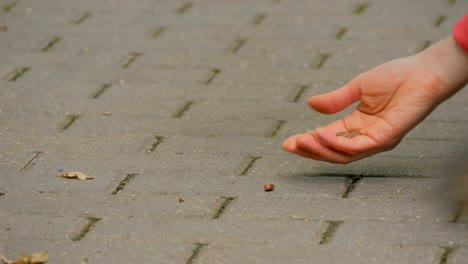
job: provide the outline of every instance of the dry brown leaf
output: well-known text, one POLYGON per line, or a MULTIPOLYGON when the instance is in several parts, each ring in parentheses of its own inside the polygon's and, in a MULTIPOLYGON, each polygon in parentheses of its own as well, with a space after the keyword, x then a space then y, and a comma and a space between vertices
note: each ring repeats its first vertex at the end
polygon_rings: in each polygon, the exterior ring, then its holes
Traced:
POLYGON ((16 260, 9 260, 4 257, 5 256, 0 255, 0 260, 5 264, 42 264, 47 262, 48 260, 48 253, 46 252, 42 252, 40 253, 36 253, 32 254, 29 256, 24 255, 20 255, 16 260))
POLYGON ((69 172, 59 175, 65 178, 78 178, 80 180, 94 179, 94 177, 93 176, 89 176, 81 172, 69 172))

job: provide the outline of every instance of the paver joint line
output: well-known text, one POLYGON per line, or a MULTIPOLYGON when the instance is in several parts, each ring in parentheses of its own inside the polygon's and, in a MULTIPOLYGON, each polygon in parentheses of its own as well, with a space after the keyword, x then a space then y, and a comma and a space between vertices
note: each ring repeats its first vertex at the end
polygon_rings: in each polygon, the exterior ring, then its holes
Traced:
POLYGON ((335 39, 339 40, 343 38, 346 33, 348 32, 348 28, 344 26, 342 27, 338 30, 338 31, 335 36, 335 39))
POLYGON ((204 243, 196 243, 191 255, 187 261, 186 260, 186 264, 194 264, 204 248, 205 247, 209 245, 210 244, 204 243))
POLYGON ((153 39, 157 38, 164 33, 167 29, 165 26, 161 26, 155 30, 154 29, 151 35, 151 36, 153 39))
POLYGON ((348 177, 348 178, 350 181, 345 191, 342 196, 342 198, 348 198, 349 194, 355 189, 356 185, 363 177, 348 177))
POLYGON ((297 91, 295 95, 292 100, 292 102, 296 103, 299 102, 300 99, 306 90, 310 88, 310 86, 308 85, 299 85, 297 89, 297 91))
POLYGON ((319 245, 321 245, 329 243, 333 237, 337 229, 343 222, 344 221, 329 221, 325 222, 327 223, 326 231, 323 233, 319 242, 319 245))
POLYGON ((315 63, 313 65, 313 69, 318 69, 322 68, 327 61, 328 60, 330 59, 331 55, 330 53, 320 53, 315 61, 315 63))
POLYGON ((34 165, 34 160, 36 160, 39 156, 40 155, 44 153, 43 151, 36 151, 34 155, 23 167, 19 169, 19 171, 23 171, 29 167, 30 165, 34 165))
POLYGON ((127 57, 123 64, 122 63, 122 68, 126 68, 130 67, 131 64, 139 57, 143 55, 143 53, 139 52, 131 52, 127 57))
POLYGON ((239 38, 234 41, 234 44, 230 51, 232 53, 236 53, 246 44, 247 40, 246 38, 239 38))
POLYGON ((17 5, 17 1, 15 1, 11 3, 4 6, 3 11, 4 13, 8 13, 9 12, 17 5))
POLYGON ((450 256, 453 252, 457 250, 459 248, 456 246, 451 246, 449 247, 442 247, 443 251, 444 250, 440 257, 439 262, 439 264, 447 264, 450 256))
POLYGON ((247 163, 242 169, 239 175, 241 176, 245 176, 250 170, 254 165, 257 160, 261 159, 261 157, 259 156, 251 156, 249 157, 248 158, 247 163))
POLYGON ((134 173, 130 173, 132 174, 127 174, 125 178, 123 179, 112 193, 114 195, 115 195, 119 192, 123 190, 124 190, 125 186, 129 184, 131 180, 135 178, 138 174, 134 173))
POLYGON ((191 100, 187 101, 186 101, 182 107, 175 113, 173 117, 175 118, 179 118, 183 117, 184 114, 189 111, 195 102, 191 100))
POLYGON ((269 136, 271 138, 275 137, 279 132, 285 124, 288 121, 282 120, 278 120, 276 125, 275 126, 273 130, 269 136))
POLYGON ((265 19, 267 15, 265 14, 256 14, 254 17, 252 24, 252 25, 256 26, 261 24, 265 19))
POLYGON ((435 27, 437 27, 441 26, 446 19, 446 17, 442 15, 440 15, 437 19, 435 23, 435 27))
POLYGON ((222 198, 222 201, 220 205, 215 212, 213 216, 213 219, 219 219, 230 205, 233 201, 234 201, 235 197, 219 197, 222 198))
POLYGON ((359 4, 354 10, 354 14, 356 15, 360 15, 361 14, 368 8, 369 4, 367 3, 363 3, 359 4))
POLYGON ((91 14, 91 12, 85 12, 85 13, 76 19, 72 20, 71 24, 78 25, 82 23, 89 18, 90 18, 91 14))
POLYGON ((182 14, 188 11, 193 5, 193 3, 191 2, 187 2, 183 4, 177 9, 177 13, 179 14, 182 14))
POLYGON ((99 97, 107 90, 113 85, 109 83, 103 83, 105 84, 101 84, 98 90, 92 97, 93 99, 97 99, 99 97))
POLYGON ((21 67, 17 69, 12 72, 14 73, 10 74, 13 76, 9 78, 9 80, 10 82, 14 82, 21 78, 21 77, 32 68, 28 67, 21 67))
POLYGON ((455 212, 454 217, 451 221, 451 222, 455 223, 459 221, 459 218, 463 215, 468 213, 468 212, 465 212, 465 209, 468 208, 467 204, 468 202, 466 201, 458 201, 456 204, 456 208, 455 212))
POLYGON ((85 237, 87 233, 88 233, 94 228, 98 221, 102 220, 102 218, 96 217, 87 217, 88 222, 81 227, 81 228, 76 231, 74 235, 72 235, 71 240, 75 242, 78 241, 79 241, 85 237))
POLYGON ((53 47, 59 42, 62 40, 62 37, 58 36, 54 36, 47 44, 46 42, 46 45, 42 48, 41 49, 42 52, 46 52, 50 50, 53 47))
POLYGON ((78 115, 67 115, 66 118, 66 122, 65 120, 64 125, 61 130, 63 131, 68 129, 71 125, 75 123, 76 121, 80 116, 78 115))
POLYGON ((205 82, 205 86, 206 85, 210 84, 221 71, 221 69, 217 68, 213 68, 212 70, 211 68, 211 73, 209 77, 205 82))
POLYGON ((164 138, 163 136, 156 135, 153 137, 157 140, 150 145, 150 146, 146 151, 149 153, 153 153, 159 145, 163 142, 164 138))

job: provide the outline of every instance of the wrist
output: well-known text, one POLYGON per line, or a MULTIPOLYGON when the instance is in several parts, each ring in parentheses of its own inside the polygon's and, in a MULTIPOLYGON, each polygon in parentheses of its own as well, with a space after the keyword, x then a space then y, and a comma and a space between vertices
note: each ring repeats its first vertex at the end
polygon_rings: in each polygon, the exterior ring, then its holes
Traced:
POLYGON ((442 81, 442 85, 439 96, 444 100, 451 96, 463 87, 468 81, 468 53, 461 47, 458 44, 452 36, 450 36, 438 42, 415 56, 418 64, 430 71, 442 81))

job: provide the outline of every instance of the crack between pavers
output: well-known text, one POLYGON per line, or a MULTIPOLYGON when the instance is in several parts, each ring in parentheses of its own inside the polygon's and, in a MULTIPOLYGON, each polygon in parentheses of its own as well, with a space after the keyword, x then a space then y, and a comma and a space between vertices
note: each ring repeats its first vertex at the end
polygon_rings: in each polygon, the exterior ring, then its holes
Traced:
POLYGON ((276 125, 273 130, 269 136, 271 138, 275 137, 283 127, 285 125, 286 121, 282 120, 278 120, 276 125))
POLYGON ((153 137, 157 140, 154 142, 153 142, 147 150, 148 153, 153 153, 159 145, 163 142, 164 138, 163 136, 156 135, 153 137))
POLYGON ((165 32, 167 28, 164 26, 159 27, 158 29, 154 30, 152 34, 151 35, 152 38, 155 39, 157 38, 165 32))
POLYGON ((75 242, 78 241, 79 241, 85 237, 87 233, 88 233, 94 228, 98 221, 102 220, 102 218, 96 217, 87 217, 88 222, 81 227, 71 238, 71 240, 75 242))
POLYGON ((241 171, 239 175, 241 176, 245 176, 250 170, 253 167, 257 160, 261 159, 261 157, 259 156, 252 156, 248 158, 248 163, 246 165, 241 171))
POLYGON ((447 247, 440 247, 444 250, 440 257, 439 262, 439 264, 447 264, 450 256, 458 247, 454 246, 451 246, 447 247))
POLYGON ((59 36, 55 36, 42 48, 41 49, 42 52, 46 52, 53 48, 56 44, 62 40, 62 37, 59 36))
POLYGON ((144 54, 140 52, 131 52, 128 56, 126 61, 122 64, 122 68, 127 68, 131 66, 137 58, 142 56, 144 54))
POLYGON ((347 187, 344 193, 343 192, 342 198, 348 198, 351 192, 355 189, 357 184, 363 177, 351 177, 353 176, 347 178, 351 181, 350 182, 347 187))
POLYGON ((242 38, 238 38, 240 39, 236 39, 234 43, 232 50, 231 48, 231 53, 237 53, 246 43, 248 39, 242 38))
POLYGON ((10 82, 14 82, 21 78, 21 77, 32 68, 28 67, 22 67, 20 68, 15 70, 12 77, 10 78, 9 79, 10 82))
POLYGON ((68 129, 71 125, 75 123, 76 121, 80 116, 78 115, 68 115, 67 114, 66 119, 68 119, 68 120, 62 128, 61 130, 63 131, 68 129))
POLYGON ((192 253, 188 260, 187 258, 186 264, 194 264, 195 262, 198 258, 202 252, 202 251, 204 248, 205 247, 209 245, 210 244, 204 243, 200 243, 200 242, 195 244, 195 247, 192 252, 192 253))
POLYGON ((131 180, 135 178, 138 174, 134 173, 130 173, 132 174, 127 174, 125 178, 122 181, 121 180, 119 184, 112 193, 114 195, 115 195, 119 192, 123 190, 124 190, 125 186, 129 184, 131 180))
POLYGON ((192 2, 189 2, 182 4, 182 6, 181 6, 177 9, 177 13, 180 14, 182 14, 188 11, 193 5, 193 3, 192 2))
POLYGON ((219 197, 223 199, 220 205, 213 215, 213 219, 219 219, 230 205, 235 199, 235 197, 219 197))
POLYGON ((99 89, 92 97, 93 99, 97 99, 99 97, 107 90, 112 86, 112 84, 106 83, 105 84, 101 84, 100 88, 99 89))
POLYGON ((256 14, 252 22, 252 25, 256 26, 261 24, 265 19, 267 15, 265 14, 256 14))
POLYGON ((23 171, 29 167, 29 165, 33 164, 34 160, 36 160, 40 155, 44 153, 43 151, 36 151, 34 155, 23 167, 19 169, 19 171, 23 171))
POLYGON ((78 25, 82 23, 91 16, 91 13, 90 12, 86 12, 78 18, 72 21, 72 24, 77 25, 78 25))
POLYGON ((16 1, 14 2, 13 2, 9 4, 5 5, 4 9, 3 7, 3 12, 6 13, 10 12, 17 4, 17 1, 16 1))
POLYGON ((179 118, 183 117, 184 114, 190 110, 194 103, 194 101, 190 100, 188 101, 186 101, 184 105, 172 116, 175 118, 179 118))
POLYGON ((325 232, 323 233, 321 238, 319 242, 319 245, 321 245, 329 243, 333 237, 337 229, 343 222, 344 221, 327 221, 327 228, 325 232))
POLYGON ((299 102, 300 99, 307 89, 311 88, 310 87, 309 85, 300 85, 298 88, 296 93, 292 100, 293 103, 295 103, 299 102))
POLYGON ((221 69, 217 68, 213 68, 211 71, 211 75, 209 77, 204 83, 206 85, 210 84, 211 83, 212 83, 215 78, 221 71, 221 69))

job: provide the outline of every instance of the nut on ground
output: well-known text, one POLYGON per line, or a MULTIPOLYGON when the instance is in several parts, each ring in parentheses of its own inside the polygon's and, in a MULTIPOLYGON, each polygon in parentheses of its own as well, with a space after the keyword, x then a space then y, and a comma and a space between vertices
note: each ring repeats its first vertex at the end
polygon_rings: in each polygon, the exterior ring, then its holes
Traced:
POLYGON ((269 183, 271 184, 265 184, 264 186, 264 190, 265 192, 269 192, 274 190, 275 186, 273 183, 269 183))

